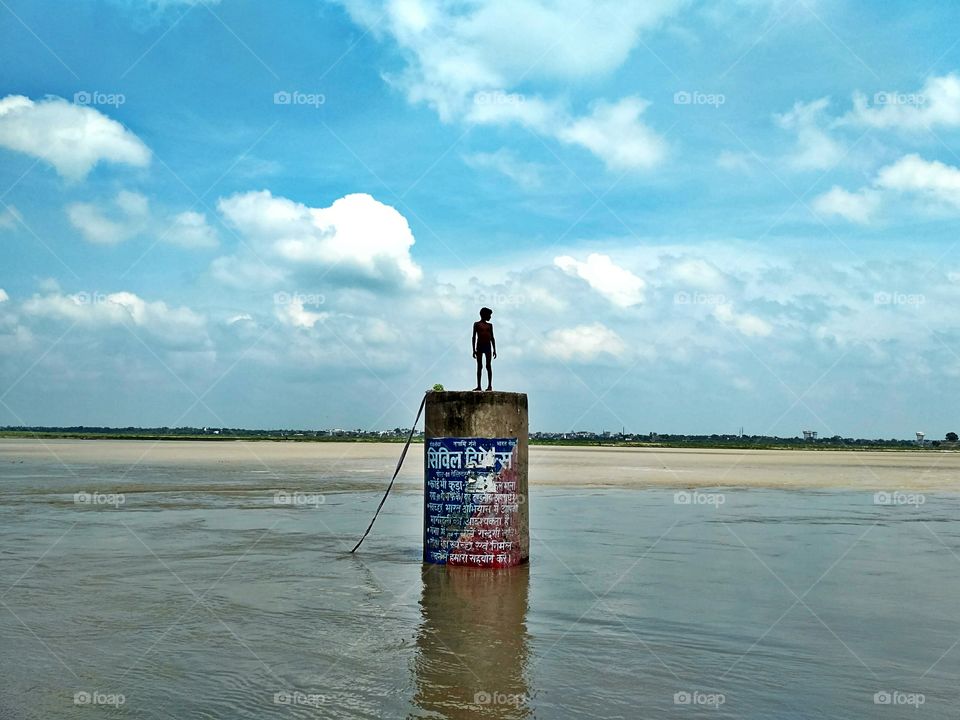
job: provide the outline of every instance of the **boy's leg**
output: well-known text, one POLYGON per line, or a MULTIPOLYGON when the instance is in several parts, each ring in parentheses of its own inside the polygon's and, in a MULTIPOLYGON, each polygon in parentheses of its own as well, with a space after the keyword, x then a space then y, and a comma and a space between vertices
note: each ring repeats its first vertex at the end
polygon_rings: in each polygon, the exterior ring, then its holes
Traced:
POLYGON ((492 361, 491 363, 492 356, 491 351, 488 350, 485 354, 486 360, 487 375, 488 381, 488 385, 487 389, 488 391, 492 390, 492 361))
POLYGON ((483 354, 478 352, 476 355, 477 369, 477 382, 475 390, 480 392, 481 388, 482 362, 483 354))

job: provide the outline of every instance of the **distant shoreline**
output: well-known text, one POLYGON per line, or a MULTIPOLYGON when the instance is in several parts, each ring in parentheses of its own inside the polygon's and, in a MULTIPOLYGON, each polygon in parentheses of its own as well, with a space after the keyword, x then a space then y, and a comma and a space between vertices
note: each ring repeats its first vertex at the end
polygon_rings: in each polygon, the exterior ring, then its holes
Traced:
MULTIPOLYGON (((559 487, 640 489, 647 488, 739 488, 853 490, 868 492, 909 493, 921 491, 960 493, 960 452, 911 451, 849 451, 841 448, 808 452, 762 448, 628 447, 554 444, 529 447, 530 487, 559 487)), ((11 475, 33 478, 49 492, 48 480, 62 479, 69 486, 82 482, 99 492, 137 492, 141 482, 127 477, 133 467, 172 468, 190 480, 165 489, 171 492, 189 491, 203 486, 207 477, 216 491, 245 486, 245 478, 269 488, 381 491, 395 466, 401 447, 397 442, 318 442, 242 441, 213 442, 184 439, 169 441, 98 439, 0 437, 0 490, 11 475), (341 487, 342 474, 351 466, 359 472, 357 483, 341 487)), ((398 492, 422 492, 424 447, 420 442, 411 448, 398 479, 398 492)), ((863 500, 873 506, 872 497, 863 500)))
MULTIPOLYGON (((780 439, 765 438, 761 440, 722 440, 696 439, 684 440, 662 439, 654 441, 620 440, 613 438, 586 439, 582 438, 551 439, 531 438, 529 444, 533 446, 629 448, 762 450, 827 451, 954 452, 960 449, 960 443, 939 442, 935 445, 930 441, 921 447, 912 441, 889 441, 856 439, 851 442, 822 439, 811 441, 790 438, 780 439)), ((112 432, 83 432, 11 430, 0 430, 0 438, 25 440, 29 439, 48 440, 103 440, 148 441, 248 442, 398 444, 406 441, 406 435, 370 436, 341 435, 267 434, 234 435, 228 434, 195 434, 112 432)), ((413 438, 413 444, 422 444, 424 438, 420 435, 413 438)))

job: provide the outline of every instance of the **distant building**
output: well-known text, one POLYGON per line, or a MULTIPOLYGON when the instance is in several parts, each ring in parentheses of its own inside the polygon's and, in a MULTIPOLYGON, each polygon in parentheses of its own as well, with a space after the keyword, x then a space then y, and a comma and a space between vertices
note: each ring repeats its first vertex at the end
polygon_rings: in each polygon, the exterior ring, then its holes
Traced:
POLYGON ((925 433, 921 431, 916 431, 916 441, 918 445, 923 445, 924 443, 925 433))
POLYGON ((816 440, 818 436, 818 431, 808 430, 802 430, 804 441, 816 440))

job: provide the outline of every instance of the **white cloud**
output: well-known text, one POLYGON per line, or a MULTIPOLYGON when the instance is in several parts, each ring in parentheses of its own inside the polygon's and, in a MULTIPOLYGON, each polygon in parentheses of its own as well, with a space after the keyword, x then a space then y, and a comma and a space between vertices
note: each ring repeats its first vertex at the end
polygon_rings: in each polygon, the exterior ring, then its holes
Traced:
MULTIPOLYGON (((337 200, 328 208, 312 208, 282 197, 274 197, 268 190, 234 195, 220 200, 218 206, 225 219, 271 261, 289 269, 323 271, 409 287, 417 285, 422 277, 422 269, 411 259, 410 250, 415 241, 406 219, 393 207, 383 204, 366 194, 351 194, 337 200)), ((213 270, 229 273, 230 261, 221 259, 213 270)), ((271 267, 267 272, 282 272, 271 267)))
POLYGON ((593 104, 588 115, 574 117, 560 103, 547 101, 537 96, 530 97, 498 91, 476 93, 472 106, 465 116, 467 122, 502 125, 517 123, 565 143, 585 148, 615 171, 646 170, 660 164, 666 156, 667 144, 661 136, 640 120, 650 103, 636 96, 625 97, 615 102, 598 101, 593 104))
POLYGON ((587 117, 571 115, 560 100, 513 92, 512 87, 545 79, 570 83, 607 75, 622 65, 645 31, 655 27, 686 3, 682 0, 654 0, 642 3, 623 3, 618 0, 494 0, 483 3, 428 3, 416 0, 341 0, 354 20, 377 35, 388 34, 395 40, 408 63, 402 74, 386 74, 387 80, 405 92, 410 103, 428 103, 445 123, 459 120, 480 124, 520 124, 557 139, 587 148, 613 169, 634 170, 652 167, 664 157, 663 139, 639 120, 648 103, 629 96, 612 103, 599 103, 587 117))
POLYGON ((0 146, 36 157, 52 164, 60 175, 72 181, 83 179, 98 162, 110 162, 142 167, 149 163, 150 151, 139 138, 116 121, 90 107, 75 105, 61 98, 53 97, 35 102, 24 96, 10 95, 0 100, 0 146))
POLYGON ((561 103, 546 100, 538 96, 527 96, 502 90, 493 90, 474 93, 472 101, 463 118, 469 123, 496 125, 520 124, 542 133, 553 134, 566 116, 566 109, 561 103))
POLYGON ((838 216, 859 224, 867 224, 872 220, 880 205, 881 194, 866 187, 856 192, 850 192, 838 186, 833 186, 830 190, 814 199, 812 205, 813 209, 820 214, 830 216, 838 216))
POLYGON ((142 194, 125 190, 118 193, 114 199, 105 207, 96 203, 79 202, 68 205, 66 209, 69 220, 85 239, 91 243, 107 245, 121 243, 138 235, 151 234, 161 241, 184 248, 193 249, 208 249, 216 247, 219 243, 216 232, 207 222, 206 215, 193 211, 186 211, 171 215, 164 224, 152 214, 148 199, 142 194))
POLYGON ((580 81, 610 73, 622 64, 638 42, 640 33, 654 27, 684 4, 679 0, 654 0, 642 3, 623 3, 618 0, 494 0, 483 3, 435 3, 418 0, 342 0, 353 19, 376 34, 387 33, 396 41, 409 63, 404 73, 388 78, 406 93, 411 102, 428 102, 445 121, 462 114, 474 91, 510 87, 526 78, 580 81))
POLYGON ((960 77, 953 73, 929 77, 919 92, 907 92, 891 90, 876 93, 871 104, 866 95, 860 93, 854 94, 854 108, 839 122, 883 129, 899 129, 912 131, 942 127, 960 127, 960 77))
POLYGON ((208 343, 205 317, 184 306, 174 308, 161 301, 149 302, 130 292, 123 291, 106 295, 82 293, 72 295, 54 294, 33 297, 23 303, 22 308, 27 315, 68 321, 89 328, 101 328, 123 326, 144 330, 147 334, 169 346, 193 349, 205 348, 208 343))
POLYGON ((288 302, 282 304, 278 304, 275 311, 276 317, 285 324, 293 326, 308 329, 313 328, 316 323, 323 321, 328 317, 328 313, 319 313, 311 311, 305 309, 303 300, 295 297, 288 302))
POLYGON ((9 300, 9 296, 4 289, 0 288, 0 303, 5 302, 9 300))
POLYGON ((938 161, 928 161, 915 154, 908 154, 878 171, 870 186, 851 192, 837 186, 814 200, 814 209, 823 213, 841 216, 853 222, 865 224, 871 221, 883 201, 898 196, 912 197, 924 203, 927 209, 954 213, 960 209, 960 169, 938 161))
POLYGON ((548 356, 564 361, 588 362, 596 359, 603 355, 608 355, 619 358, 626 354, 627 346, 619 335, 601 323, 596 323, 554 330, 547 334, 543 346, 543 352, 548 356))
POLYGON ((120 191, 112 202, 114 209, 110 218, 100 207, 92 203, 73 203, 67 206, 67 212, 70 222, 87 241, 98 244, 116 244, 131 238, 144 230, 149 220, 149 204, 147 198, 141 194, 128 191, 120 191))
POLYGON ((773 328, 768 322, 757 316, 749 313, 736 313, 730 303, 723 303, 715 307, 713 315, 723 323, 734 328, 744 335, 750 337, 757 336, 761 337, 770 335, 773 328))
POLYGON ((557 136, 562 142, 583 146, 605 162, 608 168, 616 171, 649 169, 660 163, 666 155, 666 141, 639 119, 650 103, 637 97, 626 97, 615 103, 597 102, 593 107, 590 115, 573 121, 558 131, 557 136))
POLYGON ((954 208, 960 208, 960 169, 937 161, 927 161, 915 154, 909 154, 880 170, 875 181, 875 185, 888 190, 917 193, 931 200, 945 204, 954 208))
POLYGON ((281 283, 287 278, 287 274, 283 269, 267 264, 258 256, 243 255, 243 257, 235 256, 224 256, 217 258, 211 263, 210 272, 213 278, 222 284, 231 287, 240 289, 253 288, 268 288, 275 287, 281 283))
POLYGON ((834 166, 844 155, 844 149, 821 125, 821 118, 831 102, 828 97, 806 103, 797 101, 790 112, 775 115, 775 120, 781 128, 794 132, 797 137, 795 149, 787 158, 788 165, 800 171, 829 169, 834 166))
POLYGON ((714 289, 721 287, 724 283, 724 274, 711 263, 701 258, 687 258, 669 267, 667 272, 671 278, 687 287, 714 289))
POLYGON ((492 170, 508 178, 524 189, 536 189, 542 186, 541 168, 538 164, 521 160, 504 147, 492 153, 476 153, 463 157, 469 166, 479 169, 492 170))
POLYGON ((171 221, 172 225, 162 236, 166 242, 186 248, 207 249, 217 247, 219 242, 216 232, 208 223, 205 214, 192 211, 185 211, 174 216, 171 221))
POLYGON ((624 308, 643 303, 645 284, 644 280, 614 263, 608 255, 593 253, 588 256, 585 262, 579 261, 570 256, 560 256, 554 259, 554 264, 566 273, 584 280, 596 291, 616 306, 624 308))

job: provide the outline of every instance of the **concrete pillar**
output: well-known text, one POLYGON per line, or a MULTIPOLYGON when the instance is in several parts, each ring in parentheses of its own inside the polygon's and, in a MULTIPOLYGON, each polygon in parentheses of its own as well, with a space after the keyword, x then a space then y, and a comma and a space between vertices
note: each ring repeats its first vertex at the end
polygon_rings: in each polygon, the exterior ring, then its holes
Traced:
POLYGON ((424 488, 424 562, 475 567, 507 567, 527 562, 529 555, 528 468, 528 417, 527 396, 521 393, 456 391, 428 392, 425 409, 424 488))

